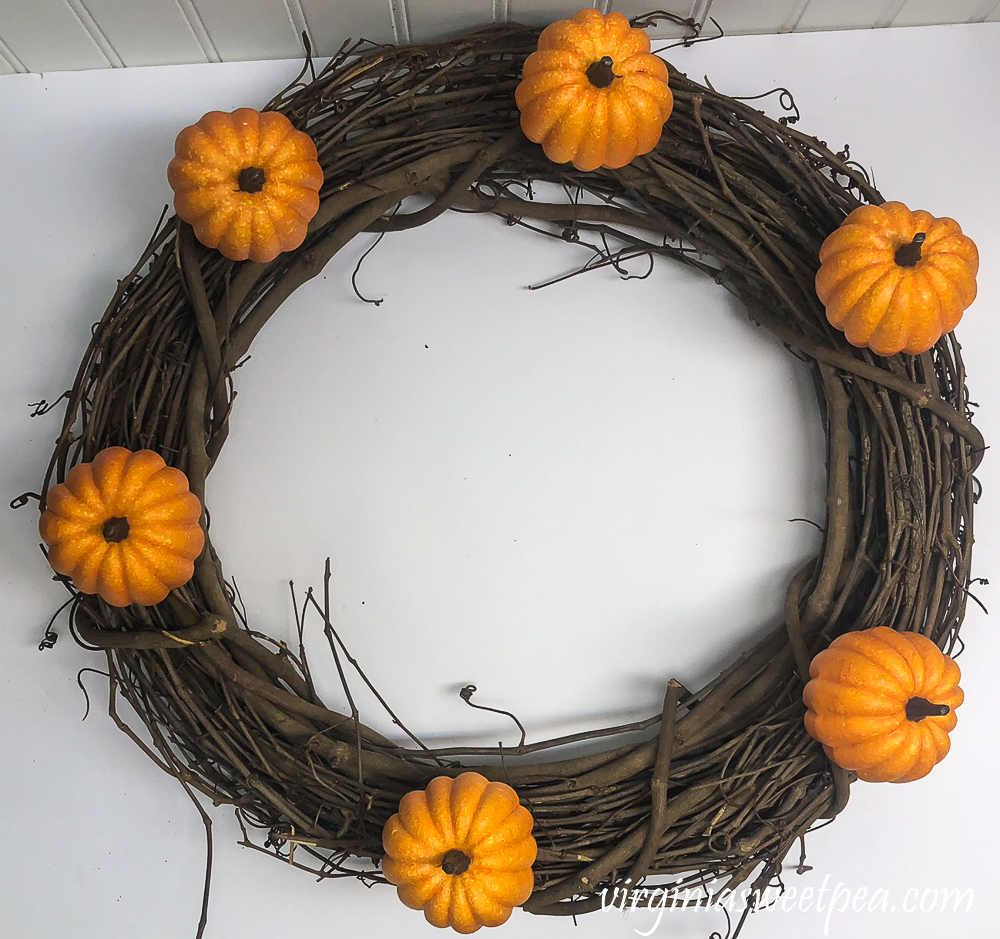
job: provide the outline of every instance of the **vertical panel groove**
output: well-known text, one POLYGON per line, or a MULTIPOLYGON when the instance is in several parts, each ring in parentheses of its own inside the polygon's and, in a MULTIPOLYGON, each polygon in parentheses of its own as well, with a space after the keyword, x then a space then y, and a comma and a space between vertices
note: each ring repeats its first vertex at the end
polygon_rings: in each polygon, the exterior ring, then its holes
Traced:
POLYGON ((406 44, 411 41, 409 19, 407 5, 407 0, 388 0, 390 17, 396 44, 406 44))
POLYGON ((203 20, 194 0, 175 0, 176 5, 192 34, 200 46, 207 61, 212 62, 221 62, 222 58, 203 20))
POLYGON ((390 19, 390 23, 393 35, 393 42, 398 45, 400 42, 400 35, 396 20, 393 0, 386 0, 390 19))
POLYGON ((301 41, 301 30, 293 15, 289 5, 289 0, 282 0, 282 5, 284 8, 290 26, 298 41, 301 41))
POLYGON ((15 72, 23 73, 27 73, 28 69, 24 64, 2 38, 0 38, 0 58, 7 62, 15 72))
POLYGON ((907 0, 892 0, 883 10, 881 14, 873 25, 876 28, 889 27, 898 16, 906 4, 907 0))
POLYGON ((510 9, 509 0, 493 0, 493 18, 494 22, 501 23, 509 22, 510 18, 510 9))
POLYGON ((64 0, 65 5, 84 31, 105 57, 110 65, 117 68, 124 67, 124 62, 112 44, 87 8, 83 0, 64 0))
POLYGON ((980 9, 978 13, 970 19, 970 22, 984 22, 989 17, 1000 11, 1000 0, 987 0, 980 9))
POLYGON ((707 19, 713 0, 694 0, 691 7, 690 18, 700 26, 703 26, 707 19))
POLYGON ((779 29, 779 32, 794 32, 798 27, 809 5, 810 0, 802 0, 799 4, 791 10, 788 17, 779 29))
POLYGON ((309 26, 308 19, 300 0, 283 0, 284 5, 290 21, 296 34, 297 43, 301 46, 302 40, 302 34, 305 33, 308 38, 311 48, 316 52, 317 46, 309 26))

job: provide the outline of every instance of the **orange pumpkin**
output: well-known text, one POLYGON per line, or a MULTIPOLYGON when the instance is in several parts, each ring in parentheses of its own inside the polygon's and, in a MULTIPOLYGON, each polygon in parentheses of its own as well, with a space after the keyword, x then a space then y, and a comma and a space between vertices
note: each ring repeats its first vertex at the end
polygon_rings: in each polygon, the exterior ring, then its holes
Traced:
POLYGON ((532 865, 536 857, 536 843, 531 834, 533 819, 512 788, 500 782, 491 782, 479 774, 467 771, 456 778, 437 777, 423 790, 408 792, 400 802, 398 814, 392 816, 383 829, 383 844, 386 854, 381 867, 386 878, 397 887, 399 899, 408 907, 423 910, 426 920, 437 927, 449 926, 463 934, 471 933, 483 926, 497 926, 507 921, 514 907, 524 903, 533 891, 532 865))
POLYGON ((829 757, 842 768, 856 772, 862 780, 874 782, 906 782, 922 778, 949 753, 949 733, 957 724, 955 709, 964 701, 958 665, 925 636, 882 626, 841 635, 813 659, 803 697, 808 710, 804 719, 808 732, 823 745, 829 757))
POLYGON ((194 563, 204 547, 204 533, 200 526, 201 502, 189 489, 187 477, 180 470, 168 467, 159 455, 149 450, 135 452, 119 447, 102 450, 91 463, 78 464, 69 471, 64 482, 49 489, 39 525, 41 537, 49 547, 48 560, 55 572, 70 577, 77 589, 86 594, 97 594, 114 607, 132 604, 153 605, 163 600, 171 590, 187 583, 193 575, 194 563))
POLYGON ((815 286, 830 323, 843 331, 851 344, 888 356, 899 352, 918 354, 929 350, 942 336, 954 329, 976 296, 979 259, 976 247, 952 218, 935 218, 925 211, 911 211, 900 202, 888 202, 880 206, 863 206, 855 209, 823 243, 815 286))
POLYGON ((176 139, 175 154, 168 167, 168 180, 175 194, 174 206, 179 217, 192 225, 197 239, 232 260, 272 261, 279 253, 299 248, 306 236, 308 224, 318 210, 323 175, 312 138, 294 128, 289 119, 277 112, 260 112, 243 107, 231 113, 209 111, 198 123, 183 129, 176 139))
POLYGON ((571 161, 577 169, 588 171, 602 167, 619 168, 655 147, 673 107, 673 95, 668 85, 668 68, 663 61, 650 53, 650 40, 644 31, 630 27, 627 17, 617 12, 605 15, 589 8, 543 29, 535 52, 526 59, 516 97, 522 130, 531 141, 541 144, 547 157, 558 164, 571 161))

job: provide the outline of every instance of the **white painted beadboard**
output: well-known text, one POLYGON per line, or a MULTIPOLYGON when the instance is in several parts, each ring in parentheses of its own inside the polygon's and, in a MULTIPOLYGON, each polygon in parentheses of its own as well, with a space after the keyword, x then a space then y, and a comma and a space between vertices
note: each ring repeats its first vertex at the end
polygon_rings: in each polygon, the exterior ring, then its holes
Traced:
MULTIPOLYGON (((606 12, 615 9, 631 17, 657 7, 704 24, 712 16, 729 35, 995 21, 1000 19, 1000 0, 660 0, 478 0, 0 0, 0 74, 151 65, 289 58, 302 55, 301 34, 307 33, 317 55, 331 55, 348 36, 380 42, 404 42, 440 38, 490 20, 544 24, 589 5, 606 12)), ((655 34, 665 39, 682 34, 681 28, 664 23, 655 34)))

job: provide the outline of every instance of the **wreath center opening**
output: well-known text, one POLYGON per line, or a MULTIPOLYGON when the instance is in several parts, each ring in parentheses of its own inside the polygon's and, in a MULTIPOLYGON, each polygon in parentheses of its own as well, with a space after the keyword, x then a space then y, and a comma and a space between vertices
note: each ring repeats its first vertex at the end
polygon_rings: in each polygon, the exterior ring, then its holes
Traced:
MULTIPOLYGON (((489 218, 453 213, 416 232, 386 235, 353 278, 363 296, 385 302, 365 305, 351 291, 353 270, 376 236, 361 236, 294 296, 255 340, 252 360, 238 371, 233 429, 207 490, 216 545, 258 622, 289 623, 288 579, 312 583, 330 555, 339 629, 362 665, 378 663, 387 686, 415 670, 426 677, 408 696, 407 711, 426 727, 454 727, 457 687, 473 681, 481 699, 510 705, 533 732, 559 715, 645 714, 658 707, 664 669, 707 680, 725 655, 769 630, 789 577, 821 544, 818 530, 791 518, 824 519, 824 445, 809 373, 709 279, 664 259, 647 279, 624 282, 611 270, 589 273, 540 290, 525 290, 581 266, 589 252, 489 218), (636 696, 637 648, 670 647, 639 669, 647 693, 636 696), (244 506, 255 505, 251 533, 244 506), (583 689, 602 687, 599 701, 583 689)), ((471 714, 463 733, 515 733, 510 721, 471 714)), ((335 700, 340 685, 331 667, 322 690, 335 700)), ((382 713, 374 701, 361 711, 378 724, 382 713)), ((640 275, 647 267, 641 259, 628 267, 640 275)))

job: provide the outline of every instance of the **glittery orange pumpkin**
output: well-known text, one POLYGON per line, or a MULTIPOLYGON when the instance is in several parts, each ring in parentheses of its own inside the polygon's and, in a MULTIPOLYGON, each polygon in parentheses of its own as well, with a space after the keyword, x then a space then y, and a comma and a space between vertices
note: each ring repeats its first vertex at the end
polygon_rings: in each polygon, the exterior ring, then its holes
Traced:
POLYGON ((386 854, 381 867, 387 879, 398 887, 398 896, 407 907, 423 910, 427 921, 438 927, 449 926, 463 934, 471 933, 483 926, 497 926, 507 921, 513 908, 526 902, 532 891, 536 843, 531 834, 533 819, 512 788, 500 782, 490 782, 478 773, 466 772, 453 779, 441 776, 431 780, 426 789, 407 793, 400 802, 398 814, 392 816, 383 829, 383 844, 386 854))
POLYGON ((958 665, 922 634, 879 627, 843 634, 813 658, 803 697, 808 710, 804 719, 808 732, 823 745, 831 759, 843 768, 857 772, 860 779, 873 782, 907 782, 923 777, 948 754, 950 746, 949 733, 957 724, 955 710, 965 699, 959 684, 961 675, 958 665))
POLYGON ((644 31, 631 27, 625 16, 617 12, 605 15, 589 8, 546 27, 541 34, 537 50, 526 59, 516 97, 522 130, 530 140, 541 144, 547 157, 558 164, 571 161, 577 169, 588 171, 601 167, 618 168, 655 148, 674 105, 665 62, 650 53, 650 40, 644 31))
POLYGON ((830 323, 844 332, 850 344, 866 347, 880 355, 925 353, 944 335, 954 329, 977 294, 978 249, 952 218, 935 218, 925 211, 911 211, 900 202, 889 202, 879 206, 861 206, 850 213, 838 229, 825 240, 820 251, 820 267, 816 277, 816 289, 830 323))
POLYGON ((171 590, 187 583, 193 575, 194 563, 204 547, 204 534, 200 525, 201 503, 189 490, 187 477, 178 469, 167 467, 160 455, 148 450, 135 452, 119 447, 102 450, 91 463, 78 464, 68 472, 65 482, 50 488, 39 524, 40 536, 49 547, 48 560, 55 572, 68 576, 82 593, 99 595, 116 608, 132 604, 153 605, 163 600, 171 590))
POLYGON ((179 133, 167 175, 175 195, 174 206, 179 217, 192 225, 198 240, 233 260, 271 261, 281 252, 291 251, 303 243, 309 222, 318 210, 323 173, 317 159, 317 150, 309 135, 297 130, 283 114, 242 108, 230 113, 213 111, 179 133))

